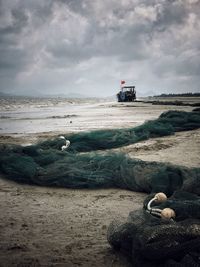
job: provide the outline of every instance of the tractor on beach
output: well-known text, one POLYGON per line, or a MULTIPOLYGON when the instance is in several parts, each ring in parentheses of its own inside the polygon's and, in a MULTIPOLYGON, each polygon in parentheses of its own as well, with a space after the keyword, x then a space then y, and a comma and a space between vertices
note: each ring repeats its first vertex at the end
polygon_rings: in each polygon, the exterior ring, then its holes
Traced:
POLYGON ((121 86, 121 90, 117 93, 117 96, 118 102, 132 102, 136 100, 136 95, 135 86, 121 86))

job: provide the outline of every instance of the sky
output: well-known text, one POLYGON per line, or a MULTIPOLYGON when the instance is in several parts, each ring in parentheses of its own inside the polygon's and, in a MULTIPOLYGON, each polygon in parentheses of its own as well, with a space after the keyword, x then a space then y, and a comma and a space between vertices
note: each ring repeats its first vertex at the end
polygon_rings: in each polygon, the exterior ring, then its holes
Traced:
POLYGON ((72 93, 93 96, 108 96, 116 94, 120 86, 120 81, 125 80, 127 85, 135 85, 137 92, 141 95, 168 93, 200 92, 200 0, 88 0, 0 0, 0 92, 31 95, 48 94, 67 94, 72 93))

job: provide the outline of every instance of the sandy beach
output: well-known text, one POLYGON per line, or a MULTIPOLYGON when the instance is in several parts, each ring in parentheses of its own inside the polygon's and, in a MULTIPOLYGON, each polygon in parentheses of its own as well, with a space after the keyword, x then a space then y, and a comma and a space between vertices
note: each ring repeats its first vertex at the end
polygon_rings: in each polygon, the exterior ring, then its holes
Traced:
MULTIPOLYGON (((107 227, 111 221, 117 218, 125 219, 130 211, 142 208, 142 204, 146 194, 117 189, 95 190, 74 190, 23 185, 12 182, 1 177, 0 186, 0 267, 13 266, 95 266, 99 267, 104 266, 127 267, 131 265, 126 258, 119 254, 110 247, 106 238, 107 227)), ((0 143, 31 144, 41 140, 64 134, 81 131, 88 131, 97 129, 122 128, 138 126, 147 120, 156 119, 163 111, 172 110, 192 111, 193 107, 187 106, 153 105, 149 103, 138 102, 128 103, 118 103, 114 101, 97 100, 83 101, 56 99, 20 99, 16 100, 1 99, 0 128, 0 143)), ((147 161, 156 161, 167 162, 188 167, 200 167, 200 129, 191 131, 180 132, 170 136, 152 139, 117 149, 112 151, 121 151, 132 157, 147 161)), ((198 98, 186 101, 200 102, 198 98)))

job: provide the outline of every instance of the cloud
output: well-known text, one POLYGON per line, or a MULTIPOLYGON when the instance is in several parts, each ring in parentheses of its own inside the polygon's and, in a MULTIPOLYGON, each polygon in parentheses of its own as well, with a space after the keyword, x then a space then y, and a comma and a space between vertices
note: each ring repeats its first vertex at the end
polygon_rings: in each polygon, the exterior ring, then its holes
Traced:
POLYGON ((0 0, 0 91, 24 92, 28 94, 36 89, 42 92, 63 93, 72 92, 96 95, 114 94, 120 80, 124 78, 127 82, 136 84, 138 90, 143 92, 153 90, 157 93, 161 91, 179 92, 186 91, 199 91, 200 80, 199 76, 200 68, 200 17, 199 13, 200 7, 200 1, 194 0, 170 0, 166 1, 160 0, 105 0, 101 1, 97 0, 62 0, 30 1, 16 0, 10 1, 0 0))

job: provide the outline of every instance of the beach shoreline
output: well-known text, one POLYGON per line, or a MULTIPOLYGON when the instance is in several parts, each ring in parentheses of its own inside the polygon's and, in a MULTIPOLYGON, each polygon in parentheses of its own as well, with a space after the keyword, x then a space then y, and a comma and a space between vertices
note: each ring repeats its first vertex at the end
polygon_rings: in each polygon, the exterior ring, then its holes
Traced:
MULTIPOLYGON (((1 228, 0 239, 0 266, 98 266, 130 267, 130 263, 125 257, 112 250, 107 241, 106 237, 107 227, 111 221, 118 218, 125 219, 130 211, 140 209, 147 194, 118 189, 80 190, 32 186, 14 183, 1 176, 0 183, 0 224, 1 228)), ((153 106, 149 103, 132 103, 96 102, 94 103, 81 103, 80 108, 79 104, 75 103, 75 108, 71 110, 62 103, 62 108, 56 109, 44 102, 44 108, 39 107, 40 115, 36 112, 27 118, 27 110, 23 112, 23 107, 20 114, 17 106, 10 105, 10 110, 2 111, 1 116, 8 116, 8 112, 12 118, 2 118, 3 124, 0 137, 0 144, 10 143, 21 145, 33 144, 39 141, 65 134, 81 131, 87 131, 100 129, 133 127, 142 124, 144 121, 157 118, 161 113, 170 110, 192 111, 192 107, 186 106, 175 107, 175 106, 157 105, 153 106), (14 123, 6 132, 6 124, 14 123), (49 129, 57 124, 55 131, 49 129), (32 124, 27 131, 25 126, 32 124), (15 129, 14 124, 21 124, 15 129), (49 130, 43 131, 44 125, 49 130), (35 127, 35 131, 29 131, 35 127), (77 115, 72 117, 67 115, 77 115)), ((167 162, 188 167, 200 167, 200 129, 191 131, 179 132, 174 135, 151 139, 113 150, 117 152, 122 152, 132 157, 147 161, 154 161, 167 162)))

